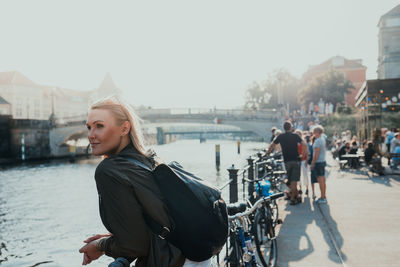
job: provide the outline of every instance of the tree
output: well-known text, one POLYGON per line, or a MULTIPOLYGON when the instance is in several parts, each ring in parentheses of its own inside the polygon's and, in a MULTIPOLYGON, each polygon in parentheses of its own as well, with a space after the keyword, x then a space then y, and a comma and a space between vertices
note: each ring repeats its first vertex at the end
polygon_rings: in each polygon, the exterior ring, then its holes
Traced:
POLYGON ((307 106, 310 102, 316 103, 322 98, 326 102, 331 102, 335 107, 337 103, 343 102, 345 93, 348 93, 350 88, 354 88, 353 84, 349 80, 345 79, 344 75, 331 69, 330 71, 323 75, 319 76, 307 83, 304 87, 300 89, 299 96, 300 103, 307 106))
POLYGON ((269 99, 269 97, 267 93, 266 95, 266 91, 261 88, 260 84, 254 81, 248 88, 246 91, 246 100, 245 107, 249 109, 260 109, 265 108, 266 103, 268 103, 269 99))
POLYGON ((299 107, 297 96, 299 88, 299 80, 293 76, 290 72, 285 69, 279 69, 270 74, 268 79, 265 83, 264 89, 271 95, 271 99, 270 104, 275 108, 278 104, 278 92, 280 95, 280 100, 283 105, 289 104, 291 110, 296 109, 299 107))
POLYGON ((282 97, 281 101, 285 104, 289 102, 291 109, 298 107, 297 94, 299 86, 299 81, 286 70, 284 69, 279 69, 268 75, 268 78, 260 84, 255 82, 246 90, 246 100, 245 107, 254 109, 269 108, 276 108, 278 105, 278 91, 282 97))

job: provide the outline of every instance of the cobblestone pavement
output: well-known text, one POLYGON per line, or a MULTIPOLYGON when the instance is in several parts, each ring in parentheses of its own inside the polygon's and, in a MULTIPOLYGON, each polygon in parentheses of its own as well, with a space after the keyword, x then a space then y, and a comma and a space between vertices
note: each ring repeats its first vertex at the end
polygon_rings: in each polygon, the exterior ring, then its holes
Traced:
MULTIPOLYGON (((329 156, 327 167, 329 174, 327 181, 327 194, 328 204, 315 204, 310 197, 303 197, 303 203, 291 207, 288 202, 281 200, 280 216, 284 221, 278 230, 278 266, 325 266, 399 266, 400 254, 400 175, 392 174, 380 177, 364 170, 358 171, 352 170, 340 171, 337 163, 329 156)), ((316 189, 318 197, 320 189, 316 189)))

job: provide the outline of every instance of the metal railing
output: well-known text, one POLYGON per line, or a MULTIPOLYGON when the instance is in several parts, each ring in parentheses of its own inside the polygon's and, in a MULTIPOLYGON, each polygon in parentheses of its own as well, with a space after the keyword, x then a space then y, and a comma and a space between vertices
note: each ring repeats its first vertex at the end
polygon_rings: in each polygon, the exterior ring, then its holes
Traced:
MULTIPOLYGON (((242 201, 249 201, 253 204, 256 198, 254 194, 255 191, 254 188, 255 179, 263 177, 267 171, 266 167, 268 161, 264 160, 265 156, 265 151, 260 151, 254 156, 250 156, 247 160, 247 165, 241 169, 236 169, 233 164, 228 170, 229 174, 229 179, 220 189, 221 191, 225 189, 229 186, 229 203, 236 203, 239 199, 239 193, 238 189, 239 185, 239 178, 241 178, 242 190, 242 201)), ((224 251, 225 255, 217 255, 218 266, 228 266, 229 260, 229 241, 226 242, 225 248, 220 251, 224 251)))

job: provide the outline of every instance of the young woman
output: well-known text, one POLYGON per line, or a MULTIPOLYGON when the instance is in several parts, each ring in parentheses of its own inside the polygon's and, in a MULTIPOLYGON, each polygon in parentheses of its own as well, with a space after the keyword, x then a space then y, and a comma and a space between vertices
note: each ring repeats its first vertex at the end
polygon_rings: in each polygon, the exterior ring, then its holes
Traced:
MULTIPOLYGON (((309 167, 310 167, 311 164, 313 159, 313 146, 315 139, 315 135, 314 137, 311 131, 310 136, 307 136, 306 139, 308 147, 308 152, 309 150, 307 162, 309 167)), ((315 190, 315 184, 318 183, 317 178, 315 175, 315 172, 311 171, 311 168, 310 171, 311 184, 312 192, 312 197, 314 201, 316 197, 315 190)))
POLYGON ((147 225, 143 213, 143 209, 157 222, 161 225, 171 225, 168 214, 159 189, 150 173, 126 160, 127 157, 135 159, 152 168, 157 164, 154 153, 145 151, 138 118, 128 105, 124 103, 115 96, 98 102, 91 106, 87 121, 88 136, 92 149, 92 153, 97 156, 104 156, 105 158, 96 168, 95 177, 99 198, 100 213, 101 219, 109 234, 99 234, 91 237, 84 241, 86 245, 79 250, 83 255, 83 265, 89 264, 104 254, 113 258, 122 257, 131 262, 136 260, 135 267, 150 266, 176 267, 181 266, 211 266, 211 260, 200 263, 195 263, 185 259, 180 250, 154 234, 147 225))
POLYGON ((323 127, 319 125, 313 128, 313 134, 315 138, 313 146, 313 157, 310 168, 314 177, 316 177, 320 188, 321 196, 316 202, 322 204, 327 204, 326 193, 325 168, 326 164, 325 158, 326 150, 326 142, 323 136, 324 131, 323 127))
MULTIPOLYGON (((304 153, 303 154, 303 149, 301 144, 298 144, 298 152, 301 158, 301 170, 299 187, 300 189, 299 193, 302 194, 302 186, 303 184, 306 189, 305 193, 308 197, 309 189, 308 191, 309 181, 309 175, 310 171, 309 166, 307 161, 308 157, 308 146, 304 153)), ((303 134, 300 130, 296 130, 295 133, 299 135, 305 142, 307 140, 303 138, 303 134)))

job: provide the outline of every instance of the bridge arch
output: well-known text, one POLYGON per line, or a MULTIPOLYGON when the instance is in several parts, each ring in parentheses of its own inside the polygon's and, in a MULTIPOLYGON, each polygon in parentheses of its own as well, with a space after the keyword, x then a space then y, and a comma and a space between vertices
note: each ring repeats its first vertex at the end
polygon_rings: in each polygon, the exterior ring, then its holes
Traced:
POLYGON ((62 146, 69 140, 77 140, 83 138, 87 136, 87 130, 85 125, 74 125, 70 126, 66 125, 64 126, 60 126, 53 128, 49 131, 50 151, 53 156, 64 156, 69 155, 69 150, 68 146, 62 146))

